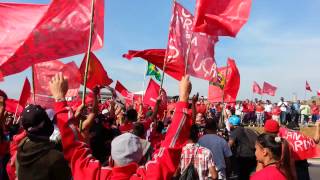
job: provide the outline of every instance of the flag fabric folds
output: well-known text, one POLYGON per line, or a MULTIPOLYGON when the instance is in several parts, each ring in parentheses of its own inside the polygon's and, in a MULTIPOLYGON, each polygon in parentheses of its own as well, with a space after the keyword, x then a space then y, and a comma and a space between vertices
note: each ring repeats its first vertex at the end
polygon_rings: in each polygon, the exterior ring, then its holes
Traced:
POLYGON ((278 88, 266 82, 264 82, 263 87, 263 93, 271 96, 275 96, 275 94, 277 89, 278 88))
POLYGON ((262 90, 258 83, 255 81, 253 83, 252 89, 253 93, 255 93, 261 95, 263 94, 262 90))
POLYGON ((306 90, 307 90, 311 92, 312 92, 311 87, 308 82, 307 80, 306 82, 306 88, 305 86, 306 90))
POLYGON ((119 93, 124 97, 126 101, 133 101, 133 93, 132 93, 125 88, 118 80, 116 83, 115 90, 119 93))
MULTIPOLYGON (((92 53, 90 53, 90 57, 88 71, 87 81, 87 85, 86 85, 89 89, 93 90, 94 87, 99 86, 106 86, 110 85, 113 81, 113 80, 109 78, 107 73, 102 64, 96 56, 92 53)), ((86 63, 86 59, 87 57, 85 56, 82 62, 80 67, 80 71, 82 79, 82 85, 84 81, 85 69, 86 63)))
POLYGON ((161 74, 157 68, 156 66, 151 63, 148 62, 147 68, 147 72, 146 75, 149 76, 154 76, 156 80, 157 79, 159 81, 161 81, 161 74))
POLYGON ((242 27, 247 21, 249 17, 252 1, 250 0, 197 0, 195 18, 193 26, 193 30, 196 32, 201 32, 216 36, 228 36, 235 37, 242 27))
MULTIPOLYGON (((91 0, 65 1, 67 0, 54 0, 48 5, 17 4, 11 3, 0 3, 0 31, 1 35, 0 42, 0 70, 5 77, 22 71, 34 64, 41 62, 53 60, 79 54, 86 52, 88 45, 91 15, 91 0)), ((94 30, 92 46, 92 51, 101 48, 103 44, 104 28, 104 0, 96 0, 94 20, 94 30)))
POLYGON ((208 100, 211 102, 223 102, 221 101, 228 102, 235 102, 237 97, 240 86, 240 75, 238 69, 234 60, 230 58, 229 58, 227 62, 227 67, 218 68, 218 78, 217 82, 211 83, 209 83, 208 100))
MULTIPOLYGON (((216 64, 214 58, 214 44, 218 41, 217 37, 212 37, 202 33, 197 33, 192 31, 193 15, 179 3, 175 2, 174 5, 173 14, 171 20, 170 27, 168 44, 166 54, 166 64, 175 64, 176 68, 180 68, 183 74, 186 67, 186 73, 192 76, 206 80, 211 81, 215 81, 217 74, 217 69, 216 64)), ((182 79, 180 76, 178 80, 182 79)))

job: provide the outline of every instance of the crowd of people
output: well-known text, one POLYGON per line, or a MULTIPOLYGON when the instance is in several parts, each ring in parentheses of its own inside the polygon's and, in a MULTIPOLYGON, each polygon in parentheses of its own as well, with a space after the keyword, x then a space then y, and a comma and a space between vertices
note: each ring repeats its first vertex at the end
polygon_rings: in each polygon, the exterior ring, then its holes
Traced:
POLYGON ((258 180, 272 179, 310 179, 308 169, 307 159, 296 159, 292 155, 295 151, 281 133, 285 126, 292 131, 298 131, 299 127, 304 126, 308 123, 314 123, 315 129, 313 143, 318 144, 320 136, 319 109, 315 101, 310 107, 306 102, 286 102, 282 97, 280 102, 273 104, 269 101, 264 102, 256 100, 231 103, 209 103, 197 94, 190 98, 192 86, 188 76, 182 78, 179 85, 179 97, 164 104, 165 94, 161 92, 154 107, 145 106, 141 100, 126 106, 112 98, 102 103, 99 99, 99 87, 93 90, 94 99, 92 104, 81 105, 76 108, 71 108, 65 98, 68 87, 67 81, 60 72, 49 81, 50 90, 55 100, 54 109, 45 109, 39 105, 33 104, 27 105, 19 117, 14 117, 14 114, 5 111, 7 94, 0 90, 0 179, 38 180, 55 179, 59 180, 123 179, 246 179, 258 180), (262 126, 265 132, 259 133, 251 128, 245 126, 262 126))

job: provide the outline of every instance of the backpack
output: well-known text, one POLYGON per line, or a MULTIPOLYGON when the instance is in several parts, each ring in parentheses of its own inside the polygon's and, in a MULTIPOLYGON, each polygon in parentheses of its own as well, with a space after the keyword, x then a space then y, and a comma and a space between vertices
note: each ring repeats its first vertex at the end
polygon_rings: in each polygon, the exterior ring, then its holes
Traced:
POLYGON ((193 155, 190 163, 183 173, 181 175, 179 179, 180 180, 199 180, 199 176, 197 171, 195 167, 194 166, 194 159, 197 154, 198 149, 197 147, 195 155, 193 155))

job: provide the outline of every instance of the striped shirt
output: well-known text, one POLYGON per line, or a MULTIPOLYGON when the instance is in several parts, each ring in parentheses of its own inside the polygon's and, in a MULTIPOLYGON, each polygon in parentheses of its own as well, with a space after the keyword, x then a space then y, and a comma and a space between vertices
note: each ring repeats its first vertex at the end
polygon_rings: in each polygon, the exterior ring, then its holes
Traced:
POLYGON ((194 159, 194 166, 197 171, 199 176, 199 180, 207 180, 209 176, 209 168, 215 166, 212 154, 210 150, 197 144, 191 143, 189 143, 184 146, 182 150, 180 164, 181 170, 181 174, 185 171, 191 162, 193 156, 197 156, 194 159))

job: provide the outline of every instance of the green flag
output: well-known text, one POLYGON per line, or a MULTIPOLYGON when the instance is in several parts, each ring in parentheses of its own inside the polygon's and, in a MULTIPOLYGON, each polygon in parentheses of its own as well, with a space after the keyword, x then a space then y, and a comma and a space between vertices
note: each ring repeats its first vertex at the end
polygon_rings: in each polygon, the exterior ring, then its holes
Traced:
POLYGON ((154 64, 152 64, 148 62, 147 72, 146 75, 149 76, 153 76, 159 81, 161 81, 161 75, 159 71, 154 64))

